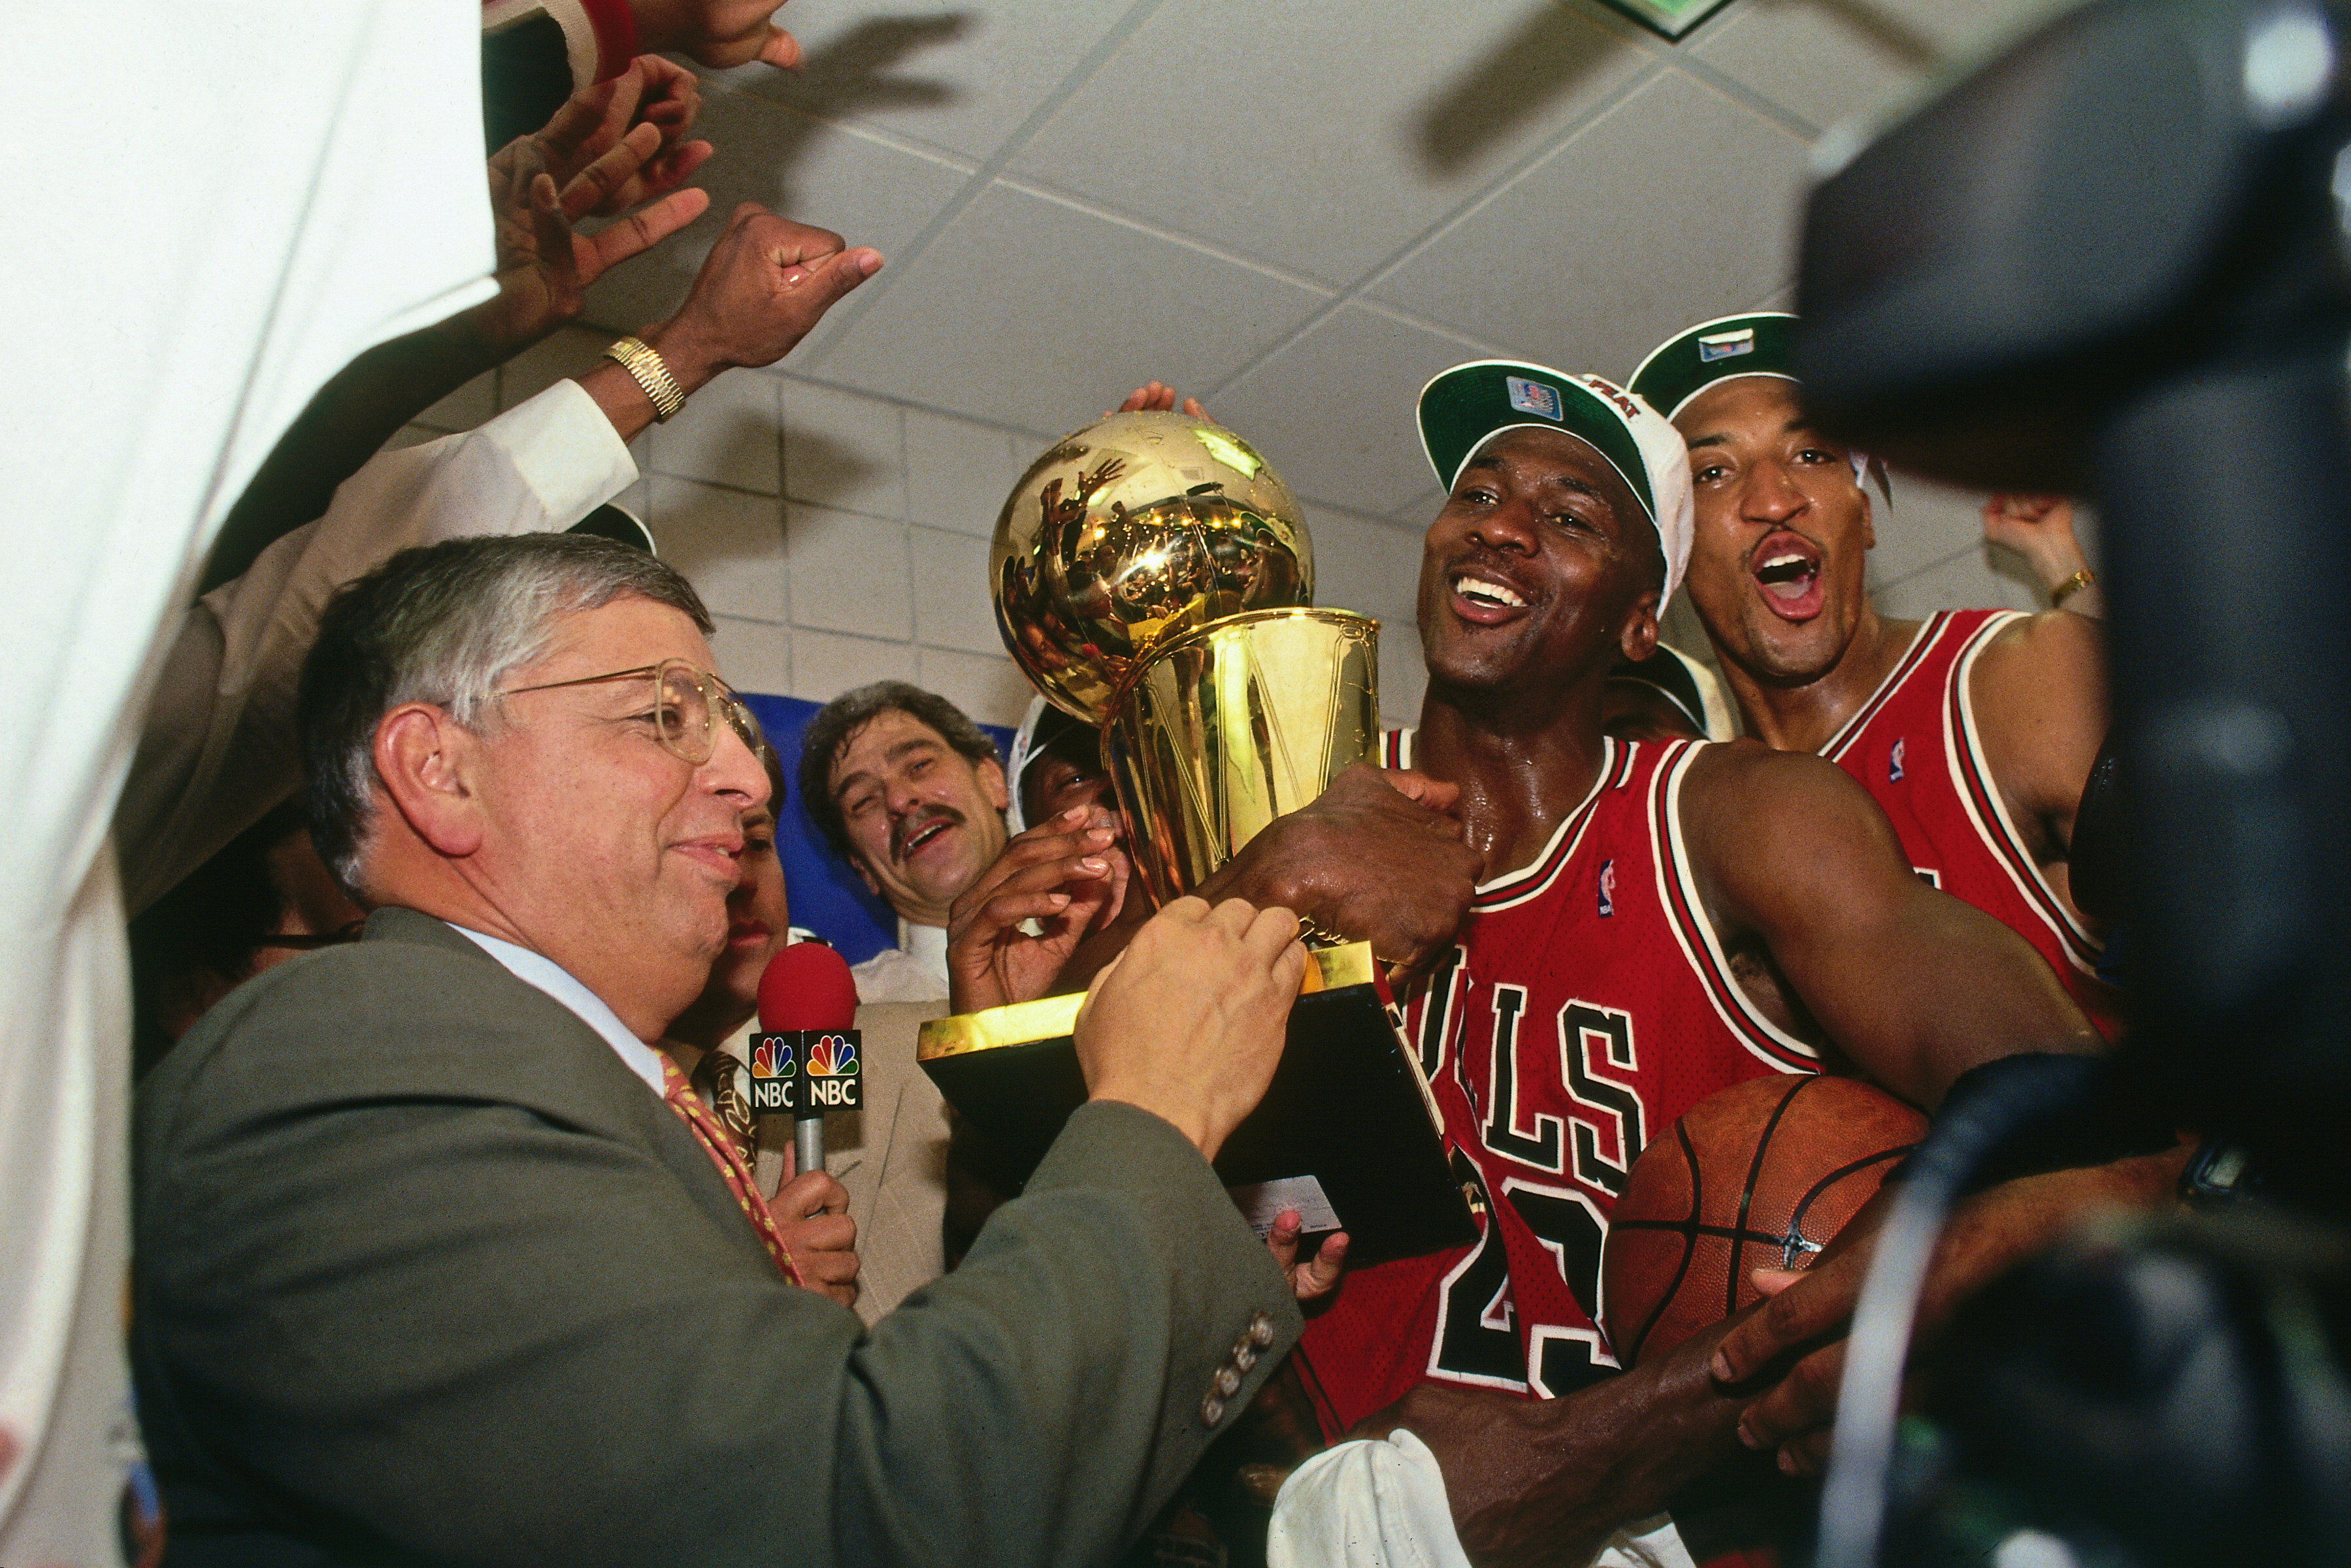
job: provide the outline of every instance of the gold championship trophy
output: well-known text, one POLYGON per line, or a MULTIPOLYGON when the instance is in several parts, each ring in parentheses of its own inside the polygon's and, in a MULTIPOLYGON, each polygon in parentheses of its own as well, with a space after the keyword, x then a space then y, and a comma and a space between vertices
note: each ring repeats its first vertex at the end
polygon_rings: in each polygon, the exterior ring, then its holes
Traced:
MULTIPOLYGON (((1015 660, 1050 701, 1100 731, 1138 883, 1160 904, 1196 888, 1275 818, 1313 801, 1344 766, 1377 757, 1376 622, 1343 611, 1311 609, 1311 547, 1289 489, 1245 441, 1217 425, 1173 413, 1117 413, 1061 441, 1032 465, 1007 502, 995 532, 989 574, 1000 630, 1015 660)), ((1308 931, 1311 957, 1281 1062, 1261 1106, 1227 1140, 1216 1167, 1260 1233, 1285 1207, 1299 1211, 1308 1235, 1345 1228, 1358 1263, 1473 1241, 1476 1228, 1445 1157, 1438 1117, 1418 1060, 1403 1040, 1371 947, 1308 931)), ((1074 993, 935 1021, 924 1027, 918 1054, 926 1072, 1011 1170, 1030 1171, 1086 1092, 1070 1037, 1082 996, 1074 993)))

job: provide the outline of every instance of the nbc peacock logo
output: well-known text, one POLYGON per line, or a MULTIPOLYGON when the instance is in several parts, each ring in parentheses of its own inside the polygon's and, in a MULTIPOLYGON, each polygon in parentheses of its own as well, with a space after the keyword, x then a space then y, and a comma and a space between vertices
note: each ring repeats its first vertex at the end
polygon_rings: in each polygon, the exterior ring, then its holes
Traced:
POLYGON ((749 1100, 754 1113, 773 1113, 792 1110, 798 1063, 793 1040, 785 1035, 767 1034, 758 1037, 750 1052, 749 1100))
POLYGON ((810 1076, 844 1076, 857 1073, 859 1070, 856 1043, 839 1034, 825 1034, 810 1045, 808 1054, 808 1071, 810 1076))

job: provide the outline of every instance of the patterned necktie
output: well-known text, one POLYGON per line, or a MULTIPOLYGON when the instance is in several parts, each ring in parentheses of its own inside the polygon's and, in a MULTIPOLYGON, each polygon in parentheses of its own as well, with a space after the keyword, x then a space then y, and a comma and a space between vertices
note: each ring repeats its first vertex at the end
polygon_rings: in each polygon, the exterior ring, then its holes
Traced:
POLYGON ((717 1117, 747 1163, 756 1161, 758 1151, 757 1125, 738 1085, 737 1073, 743 1063, 721 1048, 707 1051, 695 1069, 692 1079, 693 1087, 717 1117))
POLYGON ((733 1140, 669 1054, 661 1053, 665 1101, 700 1143, 785 1279, 795 1285, 806 1287, 806 1282, 780 1234, 767 1203, 760 1198, 755 1174, 733 1140))

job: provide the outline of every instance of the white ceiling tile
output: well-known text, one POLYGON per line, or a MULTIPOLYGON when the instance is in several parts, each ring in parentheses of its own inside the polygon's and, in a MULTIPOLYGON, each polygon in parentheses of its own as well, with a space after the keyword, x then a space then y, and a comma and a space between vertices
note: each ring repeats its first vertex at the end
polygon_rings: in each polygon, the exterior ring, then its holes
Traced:
POLYGON ((658 474, 701 480, 774 496, 779 492, 779 412, 777 378, 737 369, 723 373, 695 393, 683 410, 666 423, 657 423, 646 432, 650 467, 658 474))
POLYGON ((977 723, 1019 727, 1035 693, 1029 682, 1008 658, 1001 654, 983 655, 924 646, 919 650, 917 685, 946 696, 977 723))
POLYGON ((1741 0, 1689 52, 1816 128, 1824 129, 1851 115, 1885 107, 1924 71, 1957 52, 1971 51, 2052 7, 2048 0, 1741 0))
POLYGON ((1010 171, 1324 282, 1347 283, 1386 258, 1510 166, 1622 89, 1651 58, 1550 0, 1453 0, 1437 27, 1394 6, 1385 19, 1353 0, 1296 0, 1274 6, 1246 0, 1192 0, 1162 5, 1011 160, 1010 171), (1207 61, 1229 69, 1196 79, 1207 61))
POLYGON ((1132 0, 902 0, 879 17, 852 5, 793 10, 782 18, 803 47, 803 65, 789 74, 757 66, 710 74, 729 87, 823 116, 872 125, 984 161, 1061 87, 1068 75, 1134 7, 1132 0))
POLYGON ((1986 608, 2038 611, 2046 606, 2031 584, 1996 570, 1988 549, 1969 550, 1872 593, 1880 614, 1896 619, 1920 619, 1940 610, 1986 608))
MULTIPOLYGON (((908 410, 904 418, 909 518, 919 523, 985 538, 992 537, 997 518, 1024 468, 1006 431, 917 410, 908 410)), ((1019 437, 1020 449, 1027 453, 1031 444, 1019 437)))
POLYGON ((906 517, 906 484, 902 410, 893 404, 793 378, 779 378, 783 430, 784 494, 795 500, 896 519, 906 517))
POLYGON ((825 378, 959 414, 1052 432, 1071 429, 1115 405, 1137 384, 1154 377, 1193 388, 1225 378, 1292 330, 1326 300, 1321 292, 1092 213, 1000 185, 985 193, 952 222, 817 363, 825 378))
POLYGON ((792 696, 823 704, 851 689, 884 679, 919 682, 918 652, 912 643, 807 630, 794 630, 792 651, 792 696))
POLYGON ((1416 395, 1431 376, 1453 364, 1485 356, 1475 345, 1351 304, 1341 308, 1212 398, 1208 406, 1217 418, 1249 437, 1299 496, 1360 511, 1384 515, 1429 488, 1430 470, 1419 439, 1414 413, 1416 395))
POLYGON ((618 331, 631 331, 676 312, 711 246, 740 202, 753 200, 788 218, 836 231, 851 245, 872 246, 888 260, 925 229, 968 182, 971 168, 922 153, 753 98, 719 90, 708 92, 695 134, 711 141, 717 151, 691 181, 710 194, 710 208, 696 221, 648 253, 616 267, 589 289, 587 318, 618 331))
POLYGON ((712 612, 770 622, 798 619, 787 611, 787 566, 780 504, 775 499, 682 479, 656 476, 652 483, 652 507, 662 559, 689 579, 712 612))
POLYGON ((914 610, 914 638, 926 645, 985 653, 998 653, 1004 645, 995 620, 988 572, 989 544, 987 538, 917 527, 908 530, 914 610))
POLYGON ((711 643, 720 676, 739 691, 775 694, 788 694, 791 688, 791 631, 786 627, 720 615, 715 617, 718 627, 711 643))
POLYGON ((1393 625, 1399 618, 1408 627, 1413 616, 1423 551, 1423 536, 1374 518, 1363 517, 1321 507, 1308 507, 1308 518, 1316 560, 1316 604, 1374 617, 1393 625))
POLYGON ((1614 109, 1414 257, 1374 290, 1376 298, 1569 371, 1592 370, 1621 380, 1653 345, 1693 321, 1744 308, 1790 277, 1804 144, 1782 128, 1678 72, 1667 72, 1614 109))
POLYGON ((1424 532, 1434 519, 1445 498, 1445 491, 1431 480, 1413 498, 1386 515, 1388 521, 1419 533, 1424 532))
POLYGON ((1894 582, 1960 552, 1980 549, 1983 542, 1980 510, 1985 497, 1897 474, 1892 477, 1893 502, 1890 507, 1873 485, 1870 495, 1876 546, 1870 553, 1868 577, 1873 587, 1894 582))
POLYGON ((786 506, 786 525, 792 583, 791 622, 799 626, 903 640, 912 635, 911 588, 904 526, 793 501, 786 506))

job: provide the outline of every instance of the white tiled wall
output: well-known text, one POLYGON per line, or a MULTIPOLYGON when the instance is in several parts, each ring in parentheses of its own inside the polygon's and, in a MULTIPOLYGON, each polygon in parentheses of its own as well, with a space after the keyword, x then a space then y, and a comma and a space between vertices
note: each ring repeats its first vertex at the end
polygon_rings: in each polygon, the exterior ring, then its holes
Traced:
MULTIPOLYGON (((723 674, 745 689, 822 700, 882 677, 905 679, 944 694, 982 722, 1017 724, 1031 692, 1002 650, 986 586, 987 543, 1000 505, 1027 464, 1050 444, 1045 436, 878 399, 776 372, 734 371, 701 391, 680 415, 632 444, 643 477, 619 499, 653 527, 663 554, 695 584, 720 625, 715 646, 723 674)), ((1322 603, 1359 611, 1384 622, 1382 710, 1391 721, 1409 722, 1423 686, 1412 614, 1420 528, 1310 503, 1322 603)), ((438 403, 398 438, 404 443, 470 426, 595 363, 611 334, 573 329, 438 403)))

